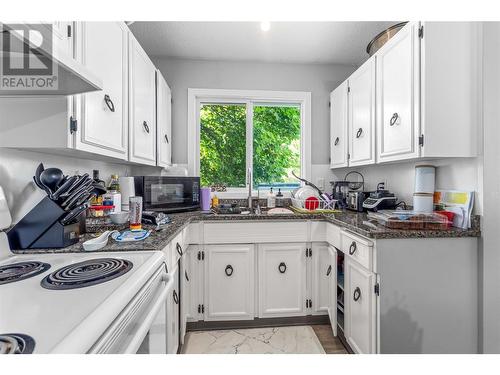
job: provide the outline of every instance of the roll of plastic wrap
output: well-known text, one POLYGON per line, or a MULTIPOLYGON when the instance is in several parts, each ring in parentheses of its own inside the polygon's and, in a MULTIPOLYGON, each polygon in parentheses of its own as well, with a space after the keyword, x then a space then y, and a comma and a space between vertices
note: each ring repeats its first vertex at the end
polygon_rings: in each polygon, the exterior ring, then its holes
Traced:
POLYGON ((436 167, 431 165, 419 165, 415 167, 415 186, 414 193, 422 193, 433 194, 435 190, 435 173, 436 167))

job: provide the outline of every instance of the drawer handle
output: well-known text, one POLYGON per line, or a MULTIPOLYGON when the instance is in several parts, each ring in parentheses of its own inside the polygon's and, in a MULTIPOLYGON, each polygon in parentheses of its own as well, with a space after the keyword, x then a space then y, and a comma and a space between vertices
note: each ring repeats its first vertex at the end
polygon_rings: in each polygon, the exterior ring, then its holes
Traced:
POLYGON ((179 302, 179 297, 175 289, 173 292, 173 297, 175 304, 178 304, 179 302))
POLYGON ((398 113, 394 113, 391 118, 390 121, 390 126, 394 126, 397 122, 399 118, 399 117, 398 113))
POLYGON ((281 262, 278 267, 279 272, 283 274, 286 272, 287 267, 285 263, 283 262, 281 262))
POLYGON ((363 132, 363 130, 364 129, 360 128, 358 130, 357 129, 356 138, 360 138, 363 132))
POLYGON ((178 243, 176 243, 176 249, 178 253, 182 258, 183 255, 183 251, 181 245, 178 243))
POLYGON ((339 137, 336 137, 335 141, 334 142, 334 146, 337 146, 339 142, 339 137))
POLYGON ((232 275, 234 271, 232 266, 231 265, 227 265, 225 269, 225 272, 226 276, 230 277, 232 275))
POLYGON ((361 295, 361 291, 359 287, 356 287, 354 291, 353 296, 354 301, 358 301, 360 299, 361 295))
POLYGON ((186 281, 188 281, 189 283, 190 280, 188 276, 186 269, 185 271, 185 277, 186 281))
POLYGON ((143 122, 143 127, 148 134, 150 133, 150 130, 148 125, 146 121, 143 122))
POLYGON ((326 275, 327 276, 329 276, 330 275, 332 270, 332 266, 330 264, 327 270, 326 275))
POLYGON ((350 246, 349 249, 349 254, 352 255, 356 252, 357 248, 356 242, 353 241, 350 246))
POLYGON ((164 137, 167 144, 169 143, 169 139, 167 134, 165 134, 164 137))
POLYGON ((111 112, 115 112, 115 108, 114 104, 110 98, 111 97, 107 94, 105 94, 104 99, 105 102, 107 106, 111 112))

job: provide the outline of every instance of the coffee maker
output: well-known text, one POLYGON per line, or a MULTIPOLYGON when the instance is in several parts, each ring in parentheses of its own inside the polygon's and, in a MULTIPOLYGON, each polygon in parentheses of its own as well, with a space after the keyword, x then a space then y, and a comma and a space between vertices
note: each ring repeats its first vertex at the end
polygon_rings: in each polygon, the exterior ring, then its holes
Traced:
POLYGON ((331 181, 330 183, 333 187, 333 199, 338 201, 336 202, 337 206, 339 209, 343 209, 347 208, 347 200, 349 189, 349 181, 342 180, 340 181, 331 181))

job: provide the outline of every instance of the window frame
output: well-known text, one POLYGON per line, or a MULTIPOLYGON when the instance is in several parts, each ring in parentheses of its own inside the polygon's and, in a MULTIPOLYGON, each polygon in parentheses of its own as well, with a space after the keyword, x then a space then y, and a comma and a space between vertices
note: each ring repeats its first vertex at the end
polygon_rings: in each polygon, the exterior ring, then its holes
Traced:
POLYGON ((258 193, 253 187, 253 180, 248 178, 248 169, 253 167, 253 136, 252 132, 253 126, 248 126, 253 120, 253 105, 248 104, 296 104, 300 106, 301 118, 300 131, 301 177, 310 180, 311 172, 311 92, 289 91, 254 90, 203 89, 188 88, 188 169, 189 175, 198 176, 200 172, 200 104, 221 104, 225 103, 232 104, 245 104, 247 113, 246 140, 246 188, 228 188, 226 193, 217 194, 222 198, 246 198, 248 194, 248 183, 252 184, 253 195, 258 193))

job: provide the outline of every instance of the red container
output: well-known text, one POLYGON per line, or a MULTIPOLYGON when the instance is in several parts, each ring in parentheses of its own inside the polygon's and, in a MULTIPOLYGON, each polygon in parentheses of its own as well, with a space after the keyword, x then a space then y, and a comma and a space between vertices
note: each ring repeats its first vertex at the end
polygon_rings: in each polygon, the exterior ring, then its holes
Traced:
POLYGON ((455 213, 448 211, 435 211, 436 214, 442 215, 446 217, 448 221, 449 225, 447 226, 452 226, 455 213))

